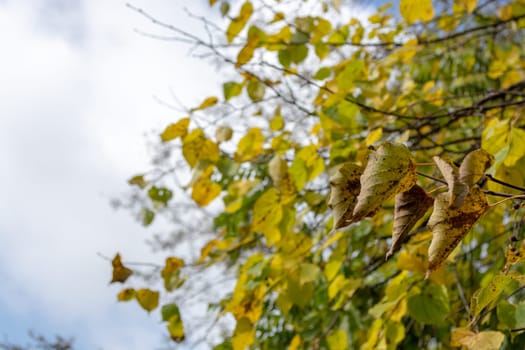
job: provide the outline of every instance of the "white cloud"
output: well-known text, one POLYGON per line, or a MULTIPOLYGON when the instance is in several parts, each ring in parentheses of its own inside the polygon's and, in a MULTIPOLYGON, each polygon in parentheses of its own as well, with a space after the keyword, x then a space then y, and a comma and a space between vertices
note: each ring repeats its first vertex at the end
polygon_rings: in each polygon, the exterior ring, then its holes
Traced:
MULTIPOLYGON (((155 259, 144 242, 149 232, 143 229, 125 213, 115 213, 110 209, 108 197, 124 190, 126 177, 146 168, 148 160, 142 133, 152 128, 157 128, 180 116, 159 105, 151 97, 153 93, 167 97, 169 83, 181 99, 195 105, 205 94, 215 90, 212 68, 186 56, 187 47, 148 39, 133 33, 132 27, 152 27, 142 18, 124 7, 121 1, 85 1, 68 7, 66 1, 0 1, 0 41, 3 45, 0 72, 0 157, 2 192, 0 199, 0 276, 2 280, 0 291, 0 339, 7 335, 11 341, 28 329, 76 336, 79 348, 134 349, 152 348, 160 343, 160 334, 163 328, 156 313, 149 316, 136 305, 118 304, 114 301, 117 288, 107 287, 110 271, 108 263, 95 255, 98 250, 110 256, 119 249, 128 260, 141 261, 155 259), (201 84, 206 78, 211 84, 201 84)), ((136 4, 160 15, 171 14, 165 20, 186 24, 181 6, 160 1, 137 1, 136 4)), ((194 11, 206 11, 204 6, 194 11)))

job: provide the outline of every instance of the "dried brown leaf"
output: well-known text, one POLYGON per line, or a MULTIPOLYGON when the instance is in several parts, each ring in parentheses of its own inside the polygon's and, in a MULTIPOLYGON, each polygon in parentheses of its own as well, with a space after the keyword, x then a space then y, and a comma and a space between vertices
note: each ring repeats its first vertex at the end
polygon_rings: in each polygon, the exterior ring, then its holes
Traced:
POLYGON ((429 219, 428 225, 433 235, 428 254, 429 260, 429 264, 427 276, 433 271, 440 267, 453 250, 470 230, 476 221, 485 213, 489 206, 485 194, 478 186, 474 186, 465 198, 463 206, 457 209, 449 207, 449 199, 447 193, 442 193, 435 198, 434 209, 429 219))
POLYGON ((448 206, 452 208, 458 208, 462 206, 466 196, 468 192, 468 187, 464 183, 459 180, 459 176, 458 169, 451 161, 435 156, 433 159, 446 181, 448 186, 448 192, 447 196, 448 200, 448 206))
POLYGON ((353 163, 348 162, 343 164, 330 179, 331 193, 328 203, 329 207, 332 209, 334 220, 334 230, 340 229, 350 224, 352 218, 352 214, 361 188, 360 177, 363 171, 363 168, 353 163))
POLYGON ((391 247, 386 256, 387 260, 398 249, 406 236, 417 222, 418 220, 422 218, 427 211, 433 204, 433 200, 419 185, 414 185, 410 190, 397 194, 395 198, 394 223, 391 247))
POLYGON ((357 199, 357 203, 353 213, 353 221, 357 221, 376 212, 381 207, 382 203, 398 193, 408 191, 415 183, 415 164, 408 148, 401 144, 395 144, 386 142, 381 145, 377 151, 370 156, 368 163, 361 177, 361 191, 357 199))
POLYGON ((484 175, 486 170, 491 167, 494 161, 494 156, 482 149, 478 149, 469 153, 463 160, 459 169, 459 180, 463 183, 470 188, 476 184, 484 175))

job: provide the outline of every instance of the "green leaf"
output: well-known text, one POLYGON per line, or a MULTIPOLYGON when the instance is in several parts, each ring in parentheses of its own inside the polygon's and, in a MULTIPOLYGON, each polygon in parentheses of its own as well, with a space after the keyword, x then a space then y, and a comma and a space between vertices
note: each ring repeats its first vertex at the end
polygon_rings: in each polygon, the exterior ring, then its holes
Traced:
POLYGON ((173 196, 173 192, 167 188, 163 187, 159 187, 153 186, 148 190, 148 195, 151 200, 154 204, 159 203, 163 205, 161 206, 166 206, 173 196))
POLYGON ((314 74, 313 79, 319 80, 323 80, 329 77, 330 76, 332 71, 330 67, 322 67, 314 74))
POLYGON ((220 5, 220 11, 222 16, 225 17, 228 13, 230 9, 230 5, 229 2, 225 1, 222 1, 220 5))
POLYGON ((445 286, 432 284, 427 287, 419 294, 414 295, 408 298, 407 303, 409 314, 416 320, 424 324, 441 325, 446 318, 450 310, 448 293, 445 286))
POLYGON ((151 210, 147 208, 143 208, 140 215, 141 215, 141 218, 143 226, 149 226, 153 221, 155 217, 155 213, 151 210))
POLYGON ((162 306, 161 312, 162 318, 163 321, 167 322, 173 317, 180 317, 180 313, 179 308, 176 304, 172 303, 168 304, 166 304, 162 306))
POLYGON ((501 293, 505 288, 512 280, 512 278, 504 274, 501 273, 494 276, 487 286, 481 288, 476 291, 472 297, 470 309, 472 316, 476 316, 487 306, 493 302, 499 297, 501 293))
POLYGON ((241 94, 243 86, 243 84, 235 82, 227 82, 223 84, 223 91, 224 99, 227 101, 234 97, 235 97, 241 94))
POLYGON ((248 95, 253 102, 259 102, 263 100, 265 93, 265 89, 266 91, 265 85, 261 82, 257 80, 253 80, 248 83, 247 87, 247 91, 248 95))

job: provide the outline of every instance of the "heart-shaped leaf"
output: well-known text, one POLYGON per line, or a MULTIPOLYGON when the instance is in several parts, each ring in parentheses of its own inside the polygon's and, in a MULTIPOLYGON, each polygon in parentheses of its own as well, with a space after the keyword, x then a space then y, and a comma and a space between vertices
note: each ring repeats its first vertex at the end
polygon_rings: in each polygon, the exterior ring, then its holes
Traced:
POLYGON ((415 183, 415 164, 408 148, 405 145, 386 142, 381 145, 377 151, 370 156, 368 163, 360 179, 361 187, 361 191, 358 196, 356 206, 353 212, 353 222, 358 221, 367 216, 372 215, 379 209, 382 203, 398 193, 408 191, 415 183))

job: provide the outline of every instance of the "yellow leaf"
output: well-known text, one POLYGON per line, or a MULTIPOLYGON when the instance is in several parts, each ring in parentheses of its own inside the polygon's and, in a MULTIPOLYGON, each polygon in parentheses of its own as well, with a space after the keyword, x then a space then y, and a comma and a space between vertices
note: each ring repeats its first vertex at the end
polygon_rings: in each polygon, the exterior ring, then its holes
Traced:
POLYGON ((199 161, 203 160, 207 160, 211 162, 216 162, 219 157, 219 149, 216 143, 206 138, 203 131, 200 129, 195 129, 190 133, 183 138, 183 142, 182 151, 185 158, 189 165, 193 168, 199 161))
POLYGON ((366 138, 365 141, 366 146, 369 146, 380 140, 382 136, 382 133, 383 129, 381 128, 376 128, 369 133, 366 138))
POLYGON ((427 276, 433 271, 443 264, 446 259, 453 250, 470 230, 474 224, 488 209, 488 205, 486 197, 482 190, 478 186, 474 186, 470 191, 466 197, 462 206, 458 208, 449 208, 449 203, 448 194, 444 193, 438 195, 435 200, 434 205, 434 209, 428 221, 428 226, 431 230, 433 235, 428 254, 429 262, 427 276))
POLYGON ((219 243, 218 239, 214 239, 208 242, 207 242, 201 250, 201 253, 198 261, 197 262, 198 264, 202 264, 210 254, 212 251, 218 244, 219 243))
POLYGON ((296 334, 292 339, 292 340, 288 346, 287 350, 298 350, 299 346, 303 343, 302 342, 300 335, 296 334))
POLYGON ((280 240, 281 235, 278 226, 283 216, 283 212, 278 192, 275 188, 270 188, 258 198, 254 205, 253 214, 253 219, 251 229, 252 232, 259 232, 265 235, 267 240, 267 244, 270 245, 275 243, 280 240))
POLYGON ((218 1, 216 0, 209 0, 209 5, 212 6, 218 1))
POLYGON ((214 96, 213 97, 209 97, 204 100, 197 108, 194 108, 194 110, 202 110, 210 107, 218 103, 218 98, 214 96))
POLYGON ((337 275, 342 264, 342 260, 331 260, 325 265, 324 269, 324 273, 327 280, 330 281, 337 275))
POLYGON ((467 13, 472 13, 476 6, 477 2, 477 0, 455 0, 466 9, 467 13))
POLYGON ((222 190, 221 186, 218 183, 210 181, 208 178, 201 178, 192 186, 192 198, 198 205, 202 207, 208 205, 212 201, 218 196, 219 196, 222 190))
POLYGON ((328 203, 329 206, 332 210, 332 214, 334 218, 334 225, 333 230, 337 230, 347 226, 351 223, 354 208, 357 201, 357 197, 361 188, 360 178, 363 171, 360 166, 348 162, 343 164, 330 179, 331 194, 328 203))
POLYGON ((187 134, 187 130, 190 120, 189 118, 182 118, 176 123, 168 125, 165 129, 160 135, 162 142, 167 142, 172 140, 178 137, 183 137, 187 134))
POLYGON ((238 144, 237 151, 235 156, 236 160, 241 161, 241 162, 250 160, 260 155, 263 151, 264 137, 260 128, 251 128, 241 139, 238 144))
POLYGON ((233 132, 232 128, 227 126, 219 126, 216 130, 215 136, 218 143, 219 142, 223 142, 228 141, 232 138, 233 132))
POLYGON ((245 26, 251 16, 253 12, 253 6, 251 2, 247 1, 242 5, 239 15, 237 17, 233 18, 228 27, 226 33, 228 43, 231 43, 236 36, 240 33, 245 26))
POLYGON ((344 350, 348 349, 348 345, 347 334, 344 330, 340 329, 333 331, 328 335, 326 341, 327 339, 328 346, 330 350, 344 350))
POLYGON ((165 263, 165 265, 161 272, 161 276, 164 282, 164 286, 167 291, 171 291, 179 287, 185 281, 180 279, 180 269, 185 266, 184 260, 174 257, 167 257, 165 263))
POLYGON ((135 185, 139 187, 141 189, 143 189, 148 186, 149 182, 144 179, 143 175, 136 175, 128 180, 128 183, 131 185, 135 185))
POLYGON ((494 161, 494 156, 482 149, 478 149, 469 153, 463 160, 459 169, 459 181, 465 184, 469 188, 475 185, 484 175, 486 170, 491 167, 494 161))
POLYGON ((367 216, 372 215, 381 207, 382 203, 398 193, 408 191, 415 183, 415 165, 411 154, 408 148, 401 144, 396 144, 384 142, 375 153, 371 154, 367 165, 360 179, 361 185, 361 190, 358 196, 356 205, 353 212, 353 222, 358 221, 367 216))
POLYGON ((140 289, 136 291, 136 298, 140 306, 147 311, 150 312, 156 308, 157 308, 159 300, 159 292, 150 290, 148 289, 140 289))
POLYGON ((323 158, 319 156, 317 147, 313 145, 308 145, 310 146, 303 147, 300 151, 296 153, 296 156, 290 168, 290 173, 295 183, 296 188, 299 190, 303 189, 306 182, 313 180, 325 170, 323 158))
POLYGON ((457 208, 461 207, 466 196, 468 192, 468 188, 467 185, 459 180, 459 170, 451 161, 443 159, 437 156, 436 155, 433 159, 446 181, 448 186, 448 192, 447 196, 448 200, 448 206, 451 208, 457 208))
POLYGON ((127 288, 118 293, 117 298, 118 301, 127 301, 131 300, 136 297, 136 293, 134 289, 132 288, 127 288))
POLYGON ((502 333, 497 331, 483 331, 479 333, 475 333, 465 328, 457 328, 452 331, 451 338, 451 345, 457 347, 461 346, 465 346, 469 350, 499 350, 501 347, 506 336, 502 333))
POLYGON ((391 247, 386 256, 387 260, 398 249, 406 236, 417 222, 427 211, 433 204, 433 199, 427 195, 423 189, 417 185, 415 185, 408 191, 397 194, 395 198, 394 223, 391 247))
POLYGON ((253 343, 255 336, 255 330, 252 324, 248 318, 244 317, 237 321, 236 325, 232 339, 232 350, 244 350, 253 343))
POLYGON ((403 17, 408 24, 411 24, 419 20, 426 22, 430 21, 434 16, 434 10, 432 4, 432 0, 400 0, 400 12, 403 17))
POLYGON ((131 275, 133 273, 132 270, 126 267, 122 264, 120 254, 116 254, 116 255, 112 261, 113 270, 111 283, 120 282, 120 283, 124 283, 131 275))

